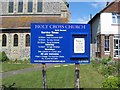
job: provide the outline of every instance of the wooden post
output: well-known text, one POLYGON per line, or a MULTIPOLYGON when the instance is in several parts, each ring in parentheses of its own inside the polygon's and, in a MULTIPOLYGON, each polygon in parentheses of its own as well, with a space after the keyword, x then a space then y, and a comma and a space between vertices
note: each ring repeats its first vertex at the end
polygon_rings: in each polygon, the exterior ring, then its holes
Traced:
POLYGON ((46 64, 42 64, 42 70, 43 82, 43 86, 44 90, 47 90, 46 77, 46 64))
POLYGON ((75 90, 79 90, 80 86, 80 82, 79 75, 80 64, 75 64, 75 87, 74 85, 75 89, 75 90))

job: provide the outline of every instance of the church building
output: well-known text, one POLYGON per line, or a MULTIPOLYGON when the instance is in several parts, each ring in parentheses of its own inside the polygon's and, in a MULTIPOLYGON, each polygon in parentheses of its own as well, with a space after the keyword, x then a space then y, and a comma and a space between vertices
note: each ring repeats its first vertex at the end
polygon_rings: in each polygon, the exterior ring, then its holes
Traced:
POLYGON ((9 59, 13 60, 17 59, 21 60, 26 58, 30 58, 30 27, 31 23, 65 23, 69 22, 69 18, 70 14, 69 9, 69 4, 67 0, 4 0, 4 2, 0 2, 0 7, 1 5, 0 12, 0 19, 2 19, 2 21, 0 23, 0 52, 5 51, 5 52, 9 58, 9 59))

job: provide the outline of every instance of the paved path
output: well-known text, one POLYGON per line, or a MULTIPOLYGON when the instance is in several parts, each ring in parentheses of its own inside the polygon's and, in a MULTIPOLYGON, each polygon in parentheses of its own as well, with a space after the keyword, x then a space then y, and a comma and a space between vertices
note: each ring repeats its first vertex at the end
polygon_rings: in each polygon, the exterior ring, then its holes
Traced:
MULTIPOLYGON (((25 73, 25 72, 29 72, 38 70, 42 70, 42 65, 33 67, 29 68, 26 68, 24 69, 11 71, 5 72, 0 73, 0 78, 4 78, 18 74, 25 73)), ((54 66, 56 64, 49 64, 51 65, 47 65, 47 68, 54 66)))

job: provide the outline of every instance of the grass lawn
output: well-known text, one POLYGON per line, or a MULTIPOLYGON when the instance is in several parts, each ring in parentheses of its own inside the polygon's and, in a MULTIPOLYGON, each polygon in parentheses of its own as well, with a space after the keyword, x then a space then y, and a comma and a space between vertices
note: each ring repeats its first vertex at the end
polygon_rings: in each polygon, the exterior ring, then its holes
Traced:
POLYGON ((0 72, 5 72, 9 71, 22 69, 32 67, 34 65, 30 64, 19 64, 7 63, 3 63, 1 64, 2 66, 2 71, 0 72))
MULTIPOLYGON (((48 69, 47 70, 47 84, 48 88, 74 88, 74 65, 71 65, 64 67, 61 64, 61 67, 52 67, 48 69)), ((41 88, 43 87, 42 80, 42 75, 41 71, 33 71, 35 72, 31 72, 22 74, 15 75, 7 78, 5 78, 2 80, 4 85, 9 85, 13 83, 17 83, 14 85, 19 88, 41 88)), ((100 88, 102 85, 102 83, 104 79, 104 77, 100 75, 100 74, 95 71, 94 70, 92 66, 90 65, 80 65, 80 84, 81 88, 100 88)))

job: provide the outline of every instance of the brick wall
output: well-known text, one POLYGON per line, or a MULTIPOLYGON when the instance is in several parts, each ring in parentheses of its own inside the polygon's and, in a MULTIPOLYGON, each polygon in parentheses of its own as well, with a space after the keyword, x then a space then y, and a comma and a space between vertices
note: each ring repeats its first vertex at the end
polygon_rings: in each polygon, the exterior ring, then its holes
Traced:
POLYGON ((101 41, 100 44, 101 42, 100 51, 101 51, 100 56, 102 59, 104 56, 104 49, 105 39, 105 35, 101 34, 100 39, 101 37, 101 41))
POLYGON ((110 56, 113 57, 113 53, 115 53, 113 51, 114 47, 113 46, 114 42, 113 37, 114 39, 114 35, 112 34, 110 34, 110 56))
POLYGON ((111 52, 105 52, 105 45, 104 47, 105 43, 105 35, 103 33, 100 38, 101 38, 101 42, 100 51, 101 49, 100 57, 103 58, 108 58, 109 56, 113 57, 113 52, 114 54, 113 50, 114 50, 113 44, 114 46, 114 39, 113 41, 114 35, 112 34, 109 35, 109 39, 110 43, 109 41, 110 45, 109 49, 111 49, 109 51, 111 52))

